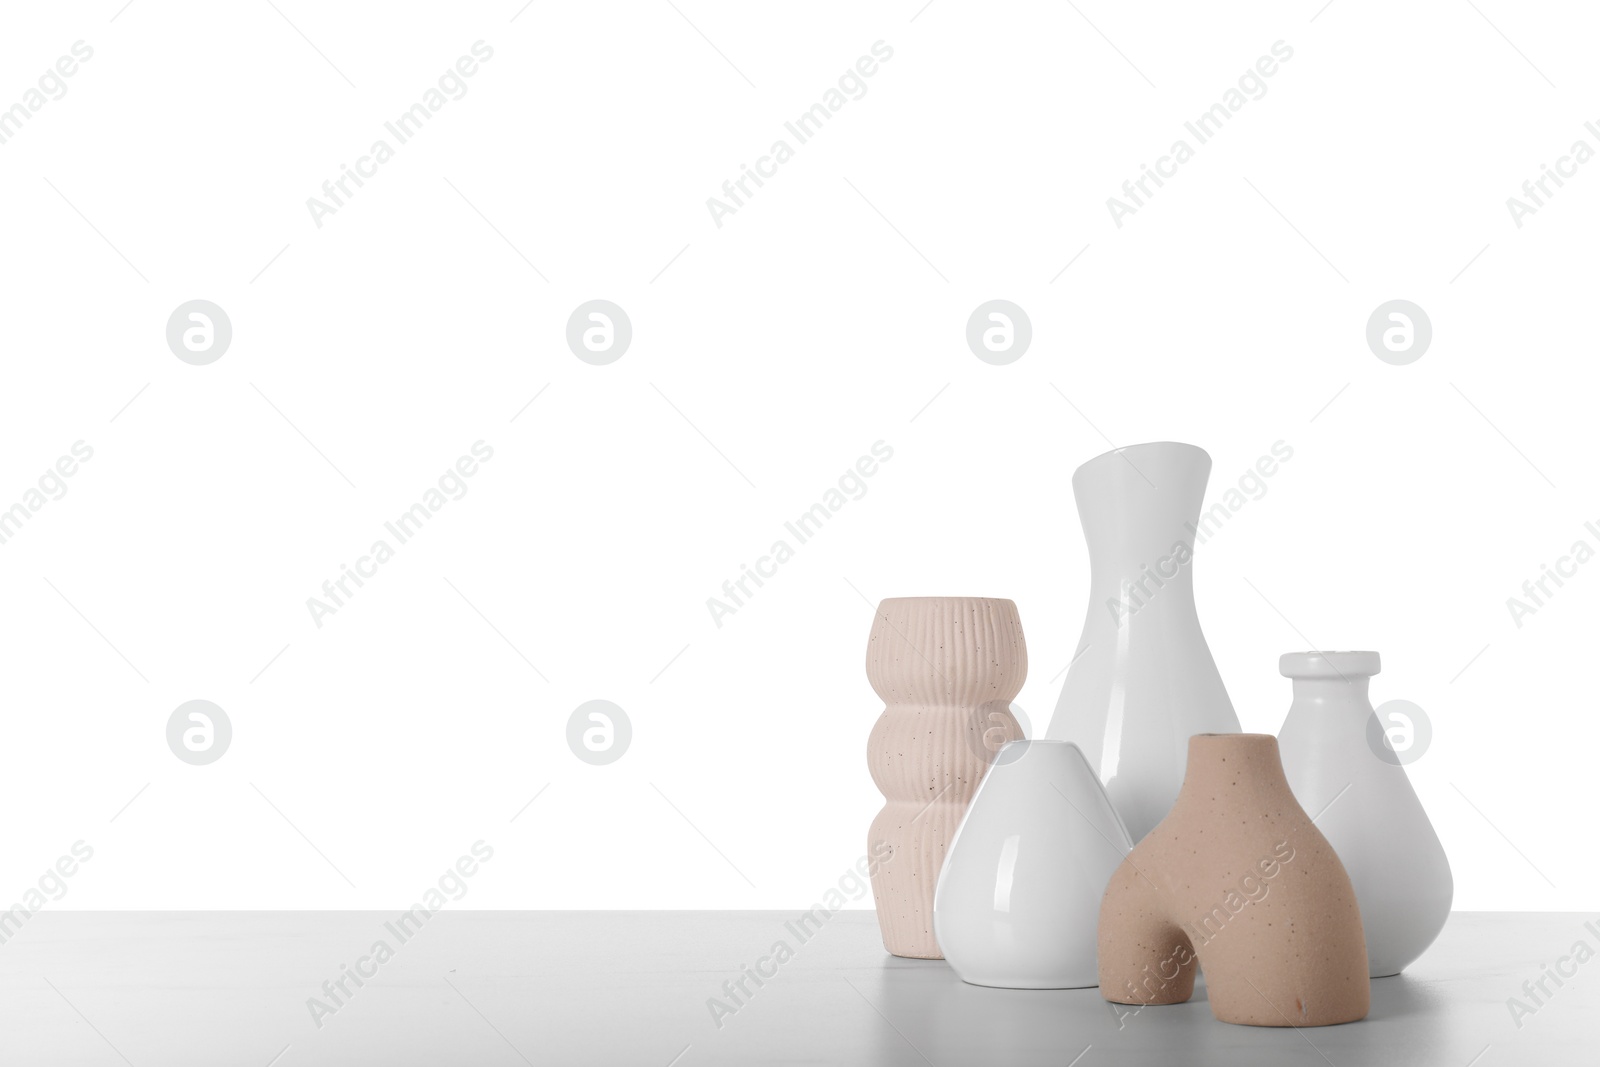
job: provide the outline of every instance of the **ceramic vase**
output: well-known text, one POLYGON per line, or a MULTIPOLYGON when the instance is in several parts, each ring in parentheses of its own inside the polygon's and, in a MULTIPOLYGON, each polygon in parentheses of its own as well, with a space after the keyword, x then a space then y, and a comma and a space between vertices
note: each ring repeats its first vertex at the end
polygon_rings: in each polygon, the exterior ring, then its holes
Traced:
POLYGON ((1135 842, 1166 816, 1183 780, 1188 739, 1196 733, 1239 732, 1239 723, 1203 635, 1196 612, 1192 576, 1194 545, 1223 521, 1199 514, 1212 461, 1204 450, 1189 444, 1159 442, 1119 448, 1079 466, 1071 480, 1091 559, 1090 600, 1086 621, 1046 737, 1076 742, 1098 774, 1135 842))
POLYGON ((1376 651, 1290 653, 1280 657, 1280 673, 1293 680, 1293 702, 1278 736, 1287 779, 1301 805, 1316 816, 1317 825, 1337 851, 1350 876, 1360 903, 1372 978, 1397 974, 1424 952, 1440 932, 1450 912, 1454 883, 1446 854, 1396 753, 1383 742, 1384 733, 1368 697, 1369 679, 1381 669, 1376 651))
POLYGON ((1310 1027, 1356 1021, 1368 1014, 1370 993, 1366 950, 1356 893, 1337 854, 1295 799, 1284 774, 1275 737, 1261 734, 1198 735, 1190 740, 1187 774, 1171 812, 1127 857, 1112 876, 1102 903, 1098 935, 1100 989, 1105 1000, 1128 1004, 1171 1004, 1190 999, 1198 966, 1205 973, 1208 1001, 1217 1020, 1244 1025, 1310 1027))
POLYGON ((1096 776, 1075 744, 1060 741, 1022 740, 1005 745, 982 781, 951 844, 937 883, 934 906, 935 933, 946 958, 959 977, 974 985, 1035 989, 1092 987, 1097 984, 1096 926, 1102 897, 1111 875, 1133 845, 1096 776))
POLYGON ((869 828, 868 854, 878 861, 871 878, 880 929, 886 949, 896 956, 942 959, 933 928, 933 895, 946 849, 998 748, 1023 734, 1008 707, 1026 679, 1027 654, 1016 606, 1011 600, 963 597, 891 598, 878 605, 869 640, 866 663, 868 680, 886 704, 867 741, 871 776, 887 802, 869 828))

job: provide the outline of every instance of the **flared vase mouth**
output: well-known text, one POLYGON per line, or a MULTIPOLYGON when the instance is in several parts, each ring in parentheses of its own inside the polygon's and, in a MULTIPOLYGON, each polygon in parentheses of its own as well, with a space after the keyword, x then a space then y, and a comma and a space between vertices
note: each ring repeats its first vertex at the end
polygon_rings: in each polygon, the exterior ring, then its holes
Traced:
POLYGON ((1353 651, 1312 651, 1287 653, 1280 656, 1279 669, 1282 676, 1294 679, 1331 679, 1348 680, 1376 675, 1381 669, 1380 657, 1377 651, 1357 650, 1353 651))
POLYGON ((1131 461, 1136 467, 1140 456, 1148 456, 1160 453, 1168 454, 1190 452, 1210 466, 1211 458, 1204 449, 1190 443, 1173 441, 1153 441, 1115 448, 1100 454, 1086 461, 1077 468, 1075 475, 1088 469, 1119 459, 1131 461))

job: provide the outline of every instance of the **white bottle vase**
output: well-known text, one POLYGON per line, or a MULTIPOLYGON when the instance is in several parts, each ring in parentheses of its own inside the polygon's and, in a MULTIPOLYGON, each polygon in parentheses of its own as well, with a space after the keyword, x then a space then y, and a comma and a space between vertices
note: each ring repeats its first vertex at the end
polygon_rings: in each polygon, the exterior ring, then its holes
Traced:
POLYGON ((1024 740, 1007 743, 982 781, 950 845, 937 884, 933 910, 936 936, 947 960, 962 980, 976 985, 1034 989, 1085 988, 1098 985, 1096 950, 1098 917, 1106 885, 1133 844, 1097 778, 1076 745, 1057 741, 1024 740))
POLYGON ((1278 738, 1286 776, 1296 797, 1341 858, 1354 886, 1365 930, 1371 978, 1395 975, 1420 956, 1436 938, 1448 917, 1453 896, 1453 879, 1446 854, 1400 762, 1381 745, 1382 730, 1369 699, 1369 679, 1381 669, 1377 651, 1290 653, 1280 657, 1280 673, 1293 681, 1293 701, 1278 738))
POLYGON ((1187 763, 1189 737, 1199 733, 1239 733, 1240 725, 1202 633, 1195 608, 1192 575, 1194 545, 1211 461, 1205 450, 1183 443, 1158 442, 1115 449, 1078 467, 1072 482, 1091 563, 1090 603, 1082 634, 1046 736, 1075 742, 1096 771, 1133 839, 1138 841, 1161 821, 1178 795, 1187 763))

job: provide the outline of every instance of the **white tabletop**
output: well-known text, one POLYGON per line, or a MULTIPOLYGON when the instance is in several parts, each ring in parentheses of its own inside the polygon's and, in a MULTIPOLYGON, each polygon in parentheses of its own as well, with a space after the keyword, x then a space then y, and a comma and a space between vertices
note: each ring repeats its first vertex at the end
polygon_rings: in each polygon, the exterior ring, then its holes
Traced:
POLYGON ((0 1064, 292 1066, 315 1064, 448 1065, 587 1064, 691 1067, 709 1063, 937 1064, 1229 1064, 1436 1064, 1451 1067, 1600 1062, 1600 962, 1564 963, 1563 986, 1541 976, 1582 941, 1600 951, 1600 916, 1565 914, 1455 913, 1432 949, 1402 976, 1374 981, 1371 1016, 1362 1023, 1300 1031, 1232 1026, 1213 1020, 1200 988, 1191 1004, 1130 1010, 1108 1006, 1095 991, 1009 991, 966 986, 941 962, 902 960, 883 953, 872 912, 840 912, 802 944, 783 912, 442 912, 420 923, 403 942, 389 926, 395 914, 359 912, 36 913, 0 946, 0 975, 9 1005, 0 1029, 0 1064), (381 941, 394 951, 391 959, 361 965, 368 977, 337 1005, 321 988, 381 941), (773 976, 735 1001, 722 989, 783 941, 794 957, 760 967, 773 976), (307 1001, 315 995, 334 1010, 315 1024, 307 1001), (1516 1023, 1506 1001, 1514 996, 1534 1010, 1516 1023), (710 998, 737 1009, 714 1022, 710 998))

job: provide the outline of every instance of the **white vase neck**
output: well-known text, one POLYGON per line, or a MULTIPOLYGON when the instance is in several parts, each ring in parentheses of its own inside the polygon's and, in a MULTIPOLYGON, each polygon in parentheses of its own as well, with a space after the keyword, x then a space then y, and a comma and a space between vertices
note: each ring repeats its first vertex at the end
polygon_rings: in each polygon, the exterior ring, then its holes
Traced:
MULTIPOLYGON (((1209 455, 1192 445, 1162 442, 1117 449, 1084 463, 1074 474, 1073 486, 1096 581, 1117 583, 1138 576, 1145 567, 1157 568, 1181 546, 1184 556, 1192 556, 1195 541, 1194 524, 1198 518, 1210 469, 1209 455)), ((1188 564, 1177 568, 1176 581, 1188 583, 1188 564)))
POLYGON ((1347 706, 1364 713, 1370 712, 1369 684, 1371 677, 1381 670, 1381 659, 1376 651, 1314 651, 1295 653, 1287 653, 1280 657, 1280 673, 1292 680, 1294 706, 1328 707, 1347 706))
POLYGON ((1370 675, 1350 675, 1345 678, 1292 678, 1293 704, 1330 707, 1339 706, 1352 706, 1364 713, 1371 710, 1369 691, 1370 675))

